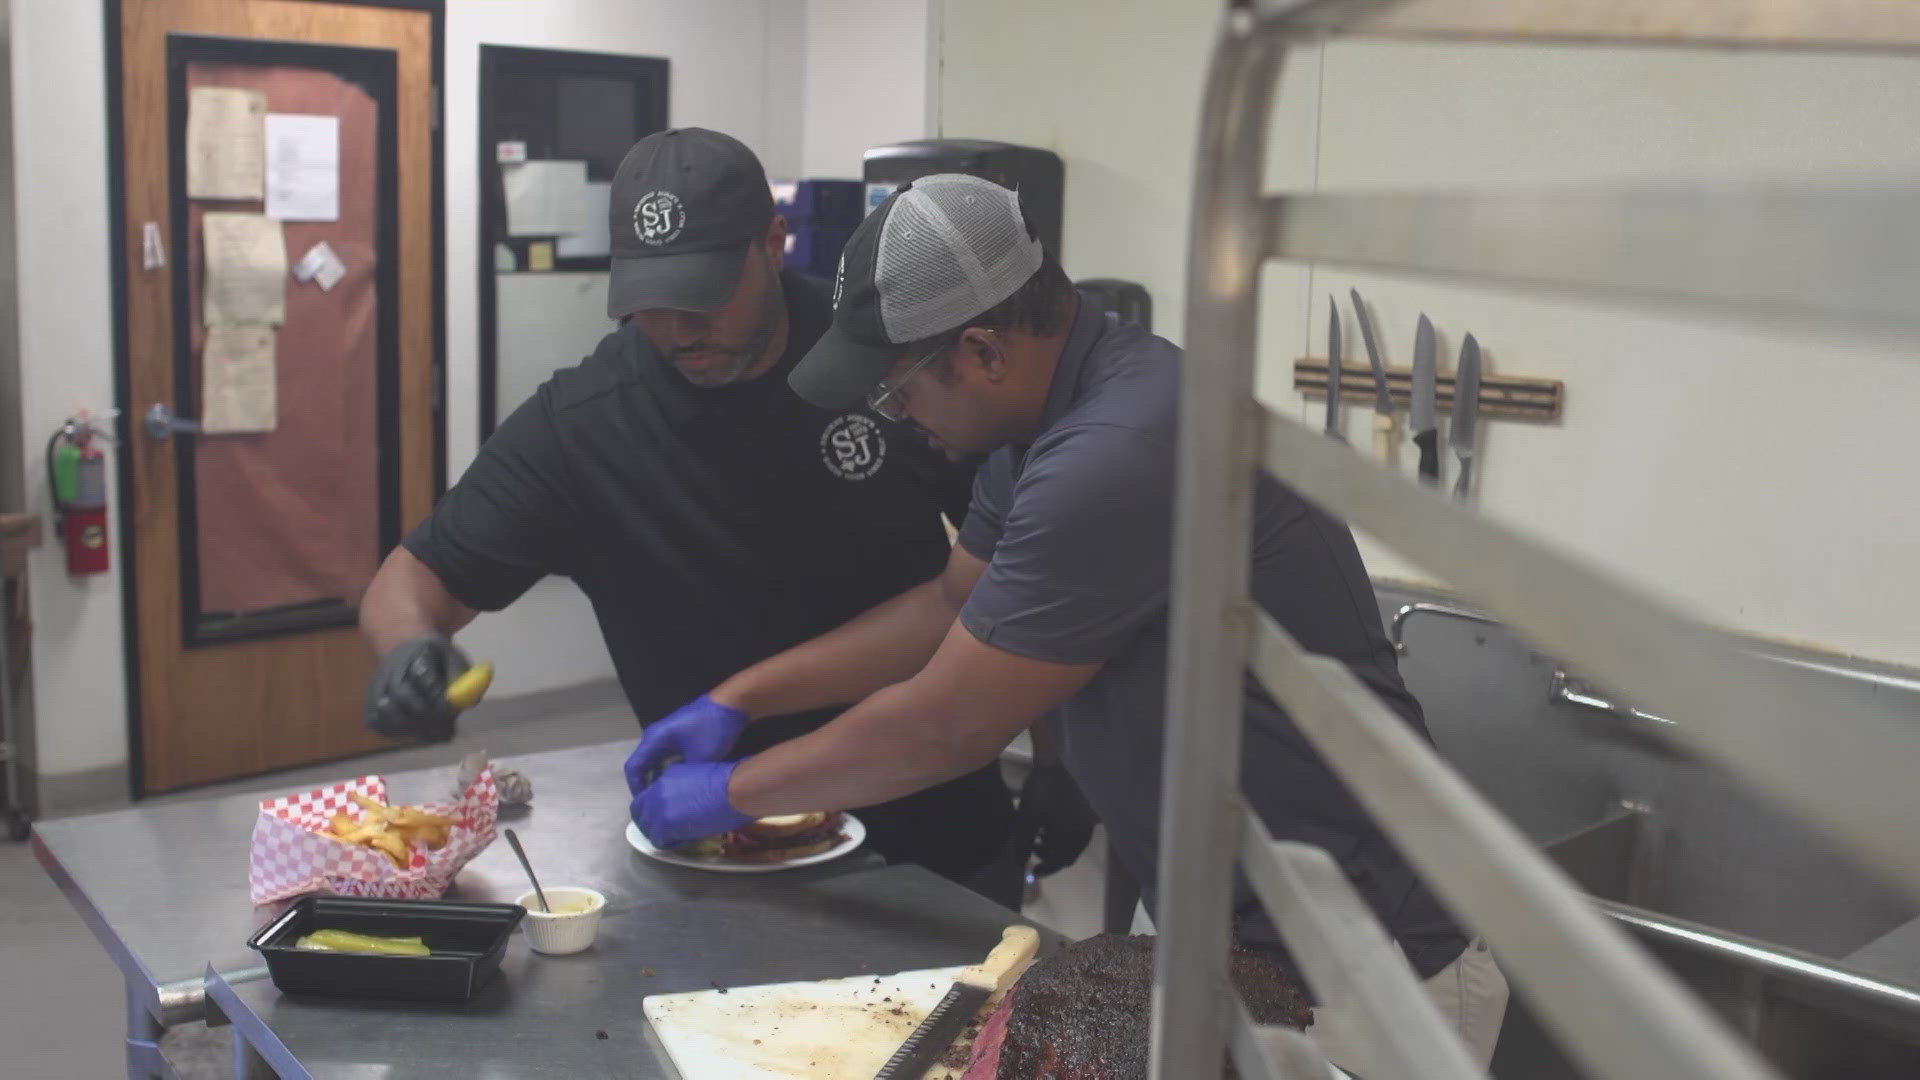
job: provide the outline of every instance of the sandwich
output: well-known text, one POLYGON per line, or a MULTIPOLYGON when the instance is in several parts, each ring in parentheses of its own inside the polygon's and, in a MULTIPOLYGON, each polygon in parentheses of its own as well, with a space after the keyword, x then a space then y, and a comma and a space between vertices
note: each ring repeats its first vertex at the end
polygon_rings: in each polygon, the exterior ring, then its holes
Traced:
POLYGON ((789 861, 826 851, 843 840, 843 815, 839 812, 816 812, 762 817, 732 831, 694 843, 682 849, 683 853, 699 857, 749 863, 773 863, 789 861))

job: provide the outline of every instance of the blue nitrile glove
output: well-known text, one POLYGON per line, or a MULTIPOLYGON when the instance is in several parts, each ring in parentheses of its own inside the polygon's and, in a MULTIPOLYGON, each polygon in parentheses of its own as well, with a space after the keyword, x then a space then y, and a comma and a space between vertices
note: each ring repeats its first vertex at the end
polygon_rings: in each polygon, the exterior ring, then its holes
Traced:
POLYGON ((726 755, 750 719, 746 712, 714 702, 707 694, 646 726, 642 738, 625 763, 625 773, 631 796, 637 797, 656 773, 676 760, 694 763, 718 761, 726 755))
POLYGON ((739 761, 685 763, 670 765, 630 803, 630 814, 643 833, 659 848, 670 849, 736 829, 755 819, 736 810, 727 798, 730 778, 739 761))

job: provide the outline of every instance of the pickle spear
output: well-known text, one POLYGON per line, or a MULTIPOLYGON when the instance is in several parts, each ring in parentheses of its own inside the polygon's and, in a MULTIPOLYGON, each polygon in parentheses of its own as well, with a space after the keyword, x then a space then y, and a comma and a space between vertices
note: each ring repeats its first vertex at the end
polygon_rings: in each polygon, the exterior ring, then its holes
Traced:
POLYGON ((334 951, 409 956, 427 956, 431 954, 421 937, 388 937, 362 934, 340 930, 320 929, 303 936, 296 941, 297 948, 321 951, 334 951))

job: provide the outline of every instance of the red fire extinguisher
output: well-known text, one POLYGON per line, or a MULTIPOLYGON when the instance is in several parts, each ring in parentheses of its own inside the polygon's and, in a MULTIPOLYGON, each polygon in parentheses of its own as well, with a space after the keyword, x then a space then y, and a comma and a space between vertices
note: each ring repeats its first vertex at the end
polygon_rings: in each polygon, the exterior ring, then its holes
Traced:
POLYGON ((105 573, 109 568, 106 459, 100 443, 106 440, 85 417, 68 419, 50 438, 47 449, 50 492, 54 503, 56 526, 64 541, 68 572, 75 576, 105 573))

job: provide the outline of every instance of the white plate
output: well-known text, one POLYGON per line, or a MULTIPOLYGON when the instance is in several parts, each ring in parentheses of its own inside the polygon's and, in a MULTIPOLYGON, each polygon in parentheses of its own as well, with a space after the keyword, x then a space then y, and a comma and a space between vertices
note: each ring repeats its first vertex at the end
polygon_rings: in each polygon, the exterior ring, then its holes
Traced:
POLYGON ((717 857, 707 858, 685 855, 675 851, 661 849, 652 844, 633 821, 627 824, 625 836, 629 844, 643 855, 670 864, 724 873, 767 873, 824 863, 848 854, 859 847, 865 841, 866 831, 863 823, 851 814, 843 814, 841 829, 845 837, 843 841, 823 851, 790 860, 770 863, 732 861, 717 857))

